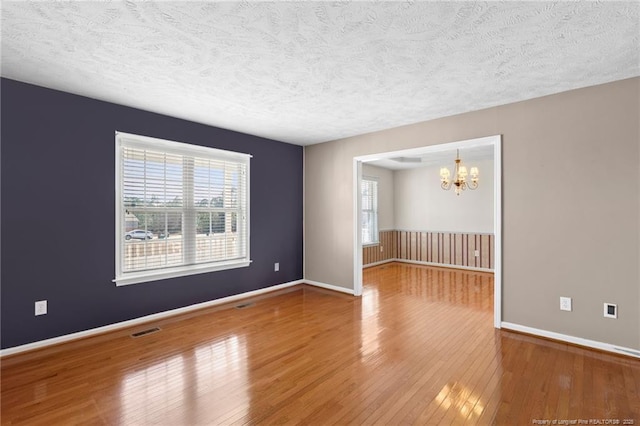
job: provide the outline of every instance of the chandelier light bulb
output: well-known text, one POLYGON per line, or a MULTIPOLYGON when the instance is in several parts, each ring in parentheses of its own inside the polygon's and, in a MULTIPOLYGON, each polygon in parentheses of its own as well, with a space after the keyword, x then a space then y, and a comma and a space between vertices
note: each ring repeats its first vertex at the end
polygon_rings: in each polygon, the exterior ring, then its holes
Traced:
POLYGON ((444 167, 440 169, 440 176, 442 181, 448 181, 448 180, 450 176, 450 172, 448 168, 444 167))

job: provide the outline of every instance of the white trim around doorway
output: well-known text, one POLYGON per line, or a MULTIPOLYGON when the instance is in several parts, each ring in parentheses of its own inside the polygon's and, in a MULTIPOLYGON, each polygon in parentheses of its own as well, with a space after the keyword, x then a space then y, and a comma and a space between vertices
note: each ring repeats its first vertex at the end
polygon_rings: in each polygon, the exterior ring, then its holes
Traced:
POLYGON ((362 274, 362 260, 361 225, 360 221, 361 201, 360 193, 362 174, 362 163, 386 158, 401 157, 407 157, 471 147, 486 146, 493 146, 494 170, 494 224, 495 246, 494 281, 494 328, 501 328, 502 314, 502 170, 501 149, 502 135, 490 136, 403 150, 353 157, 353 213, 354 233, 353 238, 355 251, 354 256, 354 295, 361 296, 363 291, 362 274))

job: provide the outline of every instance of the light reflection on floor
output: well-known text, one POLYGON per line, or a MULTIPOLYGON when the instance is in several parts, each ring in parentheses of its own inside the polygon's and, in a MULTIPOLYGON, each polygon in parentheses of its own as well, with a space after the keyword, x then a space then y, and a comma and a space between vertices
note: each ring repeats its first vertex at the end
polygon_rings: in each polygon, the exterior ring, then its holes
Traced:
POLYGON ((440 404, 440 408, 445 411, 452 407, 456 409, 464 419, 476 420, 482 413, 484 406, 479 397, 473 393, 470 389, 463 385, 457 382, 452 384, 446 384, 434 399, 440 404))
POLYGON ((380 330, 379 323, 379 294, 377 288, 366 288, 363 293, 362 298, 362 309, 361 346, 361 356, 365 358, 369 357, 377 352, 380 348, 379 337, 380 330))
POLYGON ((169 424, 189 418, 195 423, 202 422, 223 421, 223 418, 215 418, 216 414, 225 413, 228 406, 245 406, 245 413, 233 412, 242 415, 248 413, 250 402, 247 386, 248 381, 246 345, 243 336, 231 335, 197 347, 191 356, 178 355, 126 375, 122 381, 120 396, 122 409, 120 420, 122 424, 137 424, 158 423, 169 424), (218 411, 212 405, 219 406, 218 411))
POLYGON ((134 424, 155 417, 161 417, 164 412, 183 401, 184 377, 184 357, 180 354, 149 366, 141 370, 131 372, 124 377, 120 394, 121 402, 121 421, 126 424, 134 424))

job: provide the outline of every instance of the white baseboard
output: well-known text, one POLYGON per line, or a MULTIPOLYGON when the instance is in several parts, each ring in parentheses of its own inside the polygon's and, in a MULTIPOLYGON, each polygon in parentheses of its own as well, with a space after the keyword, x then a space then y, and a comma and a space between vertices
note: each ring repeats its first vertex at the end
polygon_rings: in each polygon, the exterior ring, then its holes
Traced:
POLYGON ((551 339, 565 342, 573 344, 597 349, 622 355, 630 356, 636 358, 640 358, 640 351, 633 349, 601 342, 558 333, 534 328, 517 324, 506 322, 502 322, 501 327, 505 329, 511 330, 551 339))
POLYGON ((441 267, 445 268, 460 269, 472 271, 483 272, 489 272, 493 273, 494 271, 493 269, 489 268, 474 267, 458 265, 446 264, 437 263, 433 262, 419 261, 395 258, 388 261, 393 261, 403 263, 407 263, 428 266, 441 267))
POLYGON ((201 309, 223 304, 230 303, 235 301, 252 297, 309 282, 302 279, 277 285, 222 298, 170 310, 104 326, 39 341, 0 350, 0 358, 6 356, 33 350, 92 336, 152 321, 155 321, 169 317, 201 309))
POLYGON ((304 283, 314 286, 334 291, 345 293, 352 295, 354 295, 354 290, 352 289, 347 288, 325 283, 309 280, 303 280, 304 283))
POLYGON ((393 259, 389 259, 371 263, 363 265, 363 268, 367 268, 384 264, 397 261, 397 259, 391 258, 393 259))

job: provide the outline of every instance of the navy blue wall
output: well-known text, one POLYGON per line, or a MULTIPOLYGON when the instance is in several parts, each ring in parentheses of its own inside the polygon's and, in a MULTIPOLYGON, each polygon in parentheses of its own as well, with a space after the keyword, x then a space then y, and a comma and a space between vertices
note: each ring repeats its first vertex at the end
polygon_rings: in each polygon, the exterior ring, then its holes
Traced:
POLYGON ((295 280, 302 279, 302 261, 303 152, 302 147, 226 130, 9 80, 1 79, 1 347, 6 348, 80 331, 295 280), (115 215, 114 206, 115 130, 252 154, 251 167, 251 259, 251 267, 119 287, 112 282, 115 271, 115 215), (34 301, 48 299, 48 315, 34 317, 34 301), (280 262, 280 272, 273 272, 274 262, 280 262))

